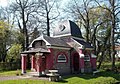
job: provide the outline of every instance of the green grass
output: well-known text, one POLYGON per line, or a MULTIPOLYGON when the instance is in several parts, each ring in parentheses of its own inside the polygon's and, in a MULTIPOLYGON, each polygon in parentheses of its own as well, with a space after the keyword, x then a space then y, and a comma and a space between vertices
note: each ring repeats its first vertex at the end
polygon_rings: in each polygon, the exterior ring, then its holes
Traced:
POLYGON ((13 80, 1 81, 0 84, 57 84, 55 82, 51 82, 43 80, 34 80, 26 79, 23 79, 19 80, 13 80))
POLYGON ((20 71, 16 71, 18 70, 14 71, 6 71, 0 72, 0 76, 15 76, 17 74, 15 73, 20 73, 20 71))
POLYGON ((24 79, 14 80, 0 81, 0 84, 114 84, 116 82, 120 81, 120 74, 117 74, 110 71, 108 72, 103 71, 98 74, 94 76, 91 74, 79 74, 75 75, 63 76, 63 80, 58 82, 50 82, 46 80, 37 80, 33 79, 35 80, 29 79, 24 79))
POLYGON ((113 79, 115 78, 109 77, 101 77, 89 79, 80 78, 78 77, 74 77, 67 79, 68 80, 68 84, 109 84, 117 82, 117 80, 113 79))
MULTIPOLYGON (((16 76, 16 74, 21 74, 21 70, 16 70, 12 71, 2 71, 0 72, 0 76, 16 76)), ((27 70, 28 73, 30 70, 27 70)))
POLYGON ((120 74, 116 74, 112 72, 105 72, 103 71, 101 72, 95 76, 94 76, 90 74, 80 75, 69 77, 68 76, 65 80, 69 81, 68 82, 68 84, 109 84, 114 83, 120 81, 120 74))
POLYGON ((34 80, 28 79, 14 80, 1 81, 0 84, 109 84, 117 82, 114 78, 110 77, 100 77, 92 79, 86 79, 78 77, 71 77, 69 78, 63 80, 65 81, 55 82, 50 82, 46 80, 34 80))

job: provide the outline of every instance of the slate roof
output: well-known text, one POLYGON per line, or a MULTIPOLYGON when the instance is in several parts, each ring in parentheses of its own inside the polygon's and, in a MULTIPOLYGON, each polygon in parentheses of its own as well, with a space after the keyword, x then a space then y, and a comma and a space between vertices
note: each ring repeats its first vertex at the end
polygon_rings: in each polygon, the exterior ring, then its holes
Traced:
POLYGON ((67 48, 71 47, 64 41, 60 38, 55 38, 47 36, 42 36, 38 37, 38 38, 33 40, 31 44, 30 43, 29 47, 32 47, 32 44, 36 41, 42 40, 46 42, 46 40, 48 44, 45 45, 51 46, 55 46, 64 47, 69 47, 67 48))
POLYGON ((62 22, 61 22, 55 30, 54 29, 53 36, 56 37, 69 36, 80 37, 78 38, 83 38, 82 35, 82 34, 79 27, 73 22, 69 20, 67 20, 62 22))
POLYGON ((44 39, 49 43, 54 46, 61 46, 66 47, 70 47, 67 43, 60 38, 56 38, 45 36, 44 35, 44 39))
POLYGON ((86 48, 93 48, 90 43, 86 42, 83 40, 73 38, 74 40, 81 44, 86 48))

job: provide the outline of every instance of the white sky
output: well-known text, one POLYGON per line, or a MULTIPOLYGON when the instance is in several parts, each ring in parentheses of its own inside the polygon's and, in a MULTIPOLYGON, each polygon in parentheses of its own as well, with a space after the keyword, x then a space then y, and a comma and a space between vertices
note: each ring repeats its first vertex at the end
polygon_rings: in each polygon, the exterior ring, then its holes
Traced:
POLYGON ((0 6, 4 7, 7 6, 8 0, 0 0, 0 6))
MULTIPOLYGON (((7 6, 10 1, 13 1, 11 0, 0 0, 0 6, 4 7, 7 6)), ((70 0, 63 0, 62 3, 62 5, 69 1, 70 0)))

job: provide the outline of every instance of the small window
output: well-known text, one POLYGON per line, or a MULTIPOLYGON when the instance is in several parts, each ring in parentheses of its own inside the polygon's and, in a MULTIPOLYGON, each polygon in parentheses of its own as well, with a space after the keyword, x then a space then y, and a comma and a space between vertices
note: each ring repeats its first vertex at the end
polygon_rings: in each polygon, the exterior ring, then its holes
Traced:
POLYGON ((87 55, 85 55, 84 60, 85 61, 90 61, 90 57, 87 55))
POLYGON ((60 54, 59 56, 58 54, 57 62, 67 62, 67 59, 65 55, 64 54, 60 54))

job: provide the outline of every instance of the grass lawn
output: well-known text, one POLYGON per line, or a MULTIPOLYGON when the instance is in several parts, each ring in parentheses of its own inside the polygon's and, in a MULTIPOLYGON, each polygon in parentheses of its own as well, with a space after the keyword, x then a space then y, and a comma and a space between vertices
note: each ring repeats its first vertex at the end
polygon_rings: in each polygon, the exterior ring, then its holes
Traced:
MULTIPOLYGON (((35 80, 29 79, 24 79, 14 80, 0 81, 0 84, 113 84, 118 81, 120 81, 120 74, 117 74, 109 71, 107 72, 103 71, 101 72, 95 76, 94 76, 91 74, 81 74, 73 75, 65 76, 63 77, 63 81, 55 82, 50 82, 46 80, 37 80, 33 79, 35 80)), ((14 72, 16 71, 11 71, 8 73, 11 73, 11 75, 16 73, 14 72)), ((5 73, 0 73, 0 74, 4 75, 2 74, 7 74, 8 72, 3 72, 5 73)))
POLYGON ((17 72, 20 73, 20 71, 2 71, 4 72, 0 72, 0 76, 15 76, 17 72))
MULTIPOLYGON (((20 74, 21 72, 21 70, 15 70, 13 71, 2 71, 0 72, 0 76, 16 76, 16 74, 20 74)), ((28 73, 30 70, 27 70, 28 73)))

